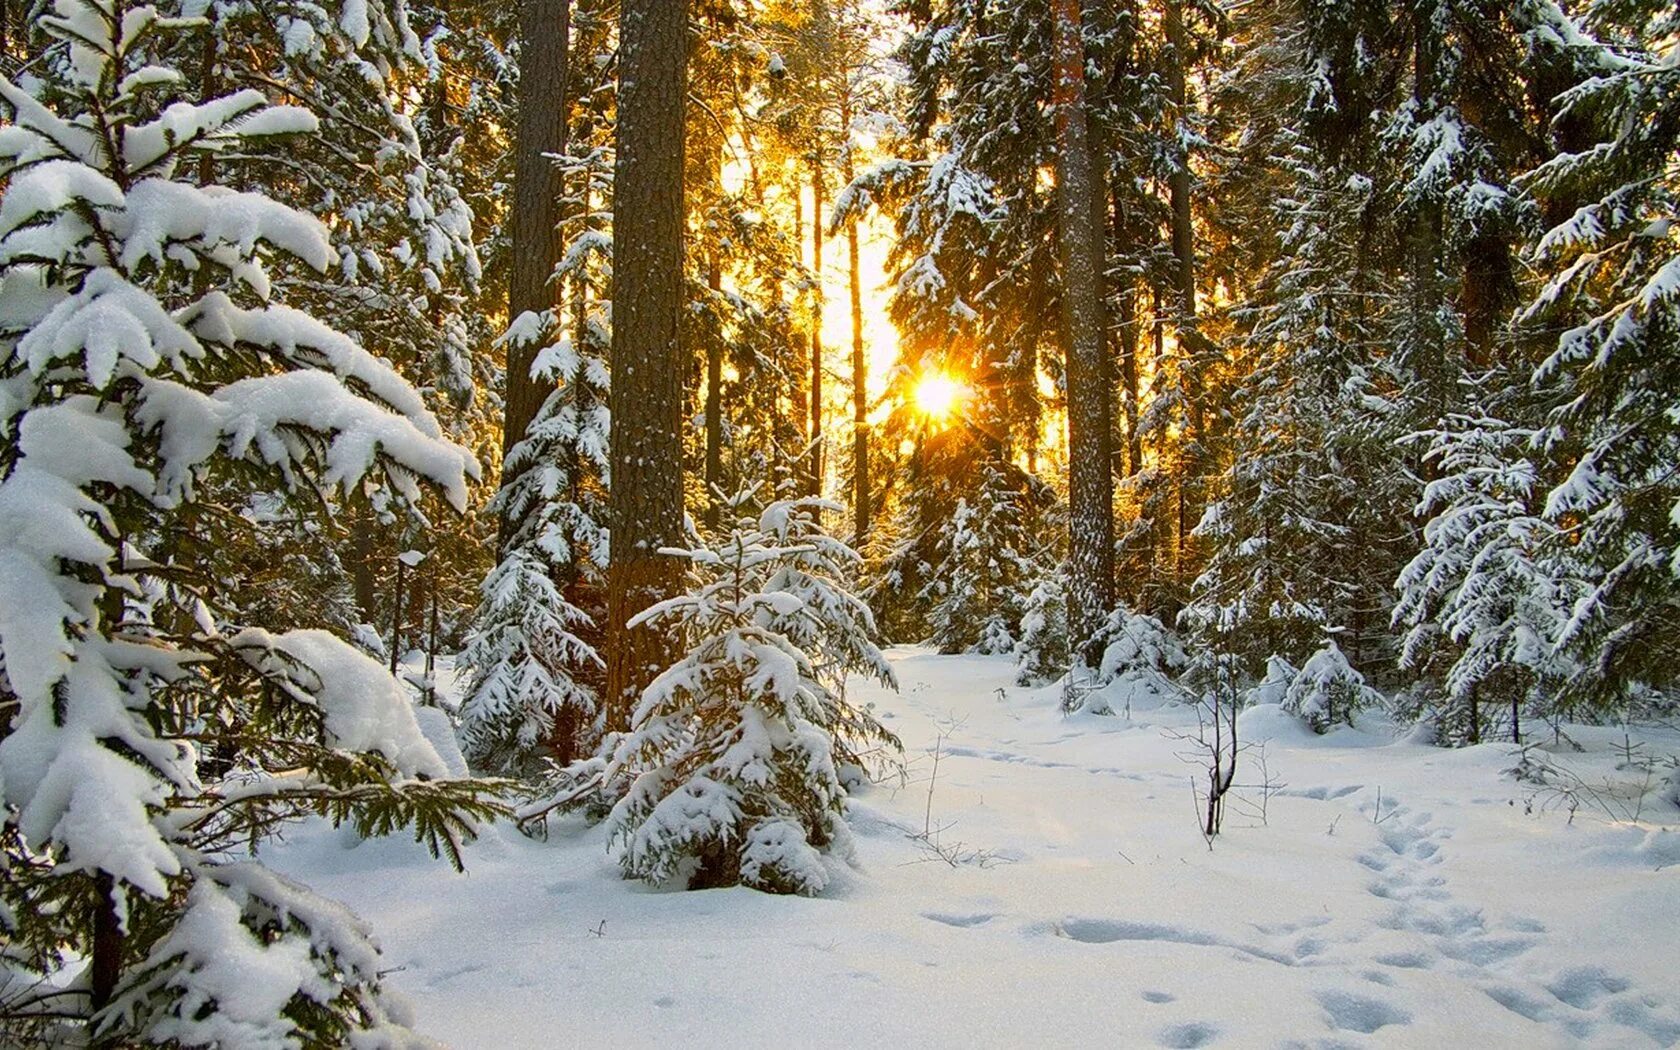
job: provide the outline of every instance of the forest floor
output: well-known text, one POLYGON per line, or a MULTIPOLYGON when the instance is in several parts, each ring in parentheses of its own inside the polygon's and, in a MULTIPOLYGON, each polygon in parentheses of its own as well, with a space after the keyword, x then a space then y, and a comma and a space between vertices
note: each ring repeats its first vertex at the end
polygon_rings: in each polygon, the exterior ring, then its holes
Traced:
MULTIPOLYGON (((374 924, 421 1030, 458 1048, 594 1046, 807 1046, 1650 1047, 1680 1043, 1680 816, 1654 792, 1636 802, 1648 774, 1624 761, 1621 729, 1574 727, 1544 756, 1586 784, 1570 795, 1512 778, 1511 744, 1447 750, 1412 743, 1375 719, 1317 738, 1271 706, 1245 712, 1241 735, 1266 747, 1244 753, 1239 793, 1211 850, 1198 831, 1183 732, 1195 730, 1194 711, 1177 703, 1111 716, 1062 716, 1056 689, 1017 689, 1007 658, 944 657, 905 647, 891 650, 902 692, 869 691, 884 721, 904 739, 907 776, 866 789, 853 805, 856 859, 819 899, 774 897, 751 891, 661 892, 618 879, 602 828, 566 822, 539 843, 506 826, 487 829, 460 876, 407 840, 358 842, 347 833, 307 826, 269 856, 374 924)), ((1680 732, 1646 727, 1644 755, 1659 761, 1680 751, 1680 732)))

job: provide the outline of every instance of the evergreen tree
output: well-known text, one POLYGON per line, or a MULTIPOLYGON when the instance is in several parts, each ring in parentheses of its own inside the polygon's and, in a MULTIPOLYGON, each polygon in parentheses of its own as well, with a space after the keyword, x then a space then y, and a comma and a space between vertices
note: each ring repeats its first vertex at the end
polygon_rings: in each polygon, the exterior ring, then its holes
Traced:
POLYGON ((1068 672, 1070 658, 1065 577, 1060 568, 1047 569, 1040 564, 1038 579, 1025 600, 1020 625, 1020 639, 1016 645, 1017 685, 1038 686, 1057 679, 1068 672))
POLYGON ((56 42, 38 96, 0 78, 11 125, 0 139, 0 170, 10 184, 0 208, 0 489, 0 643, 7 728, 0 745, 8 968, 45 979, 34 987, 67 991, 34 1005, 46 1026, 85 1018, 95 1041, 206 1044, 412 1042, 402 1011, 383 998, 379 955, 362 923, 242 853, 294 817, 313 812, 376 834, 405 826, 456 861, 471 818, 495 812, 479 782, 450 780, 397 685, 379 666, 324 630, 271 631, 244 619, 221 553, 243 526, 221 500, 313 513, 324 493, 380 485, 407 504, 434 490, 461 510, 475 463, 447 439, 413 387, 351 339, 277 299, 271 270, 285 260, 324 272, 336 259, 323 224, 261 195, 198 182, 202 155, 249 154, 265 139, 311 135, 317 116, 246 90, 189 101, 180 72, 166 64, 205 23, 114 0, 55 0, 38 24, 56 42))
POLYGON ((983 466, 982 482, 972 505, 961 497, 937 545, 938 559, 924 590, 932 632, 931 642, 944 653, 974 652, 997 654, 1012 653, 1035 568, 1028 555, 1030 540, 1024 528, 1023 497, 1000 466, 988 463, 983 466))
POLYGON ((1556 647, 1578 587, 1572 552, 1560 529, 1537 514, 1537 474, 1533 453, 1538 451, 1534 431, 1489 418, 1453 418, 1451 428, 1434 435, 1431 453, 1440 476, 1426 487, 1421 513, 1428 515, 1423 547, 1399 577, 1395 620, 1410 626, 1402 654, 1403 667, 1425 674, 1447 663, 1443 678, 1447 704, 1435 717, 1442 742, 1478 743, 1484 738, 1490 715, 1509 707, 1512 739, 1520 732, 1521 710, 1542 686, 1554 696, 1573 669, 1556 647))
POLYGON ((1367 685, 1364 677, 1348 663, 1337 642, 1332 637, 1308 659, 1294 676, 1283 696, 1282 705, 1284 710, 1303 719, 1318 733, 1325 733, 1339 722, 1351 725, 1353 715, 1358 709, 1382 704, 1383 695, 1367 685))
MULTIPOLYGON (((891 685, 892 673, 868 635, 873 625, 865 606, 845 590, 844 579, 855 568, 856 552, 823 533, 814 514, 835 506, 814 501, 771 502, 756 518, 746 512, 717 544, 666 552, 689 560, 694 578, 688 593, 656 604, 640 617, 673 633, 687 652, 650 683, 613 758, 607 779, 630 775, 634 782, 611 816, 625 874, 660 882, 686 873, 690 888, 743 884, 771 892, 816 894, 830 881, 822 853, 849 854, 841 765, 898 742, 869 713, 844 699, 845 672, 860 671, 891 685)), ((744 513, 751 492, 732 500, 730 509, 744 513)))
POLYGON ((1579 33, 1568 38, 1595 74, 1561 96, 1562 119, 1576 119, 1589 142, 1545 161, 1524 181, 1560 218, 1535 245, 1534 257, 1547 279, 1522 316, 1525 323, 1563 333, 1533 375, 1547 408, 1537 441, 1557 473, 1548 473, 1541 513, 1550 522, 1568 529, 1589 590, 1573 606, 1556 642, 1585 671, 1576 693, 1599 704, 1624 702, 1640 682, 1662 688, 1676 683, 1675 665, 1664 653, 1680 628, 1680 481, 1673 470, 1680 450, 1680 249, 1675 232, 1680 215, 1680 82, 1673 42, 1680 18, 1669 4, 1594 5, 1604 31, 1631 38, 1627 44, 1598 44, 1579 33))

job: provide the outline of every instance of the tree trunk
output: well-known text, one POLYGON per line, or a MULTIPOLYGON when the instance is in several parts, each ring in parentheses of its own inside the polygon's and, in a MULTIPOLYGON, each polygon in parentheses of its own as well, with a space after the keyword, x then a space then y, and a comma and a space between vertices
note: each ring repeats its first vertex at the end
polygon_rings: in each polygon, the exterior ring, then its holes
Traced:
MULTIPOLYGON (((705 446, 706 522, 714 530, 719 527, 721 519, 722 452, 723 432, 721 383, 722 379, 723 351, 721 333, 713 331, 706 350, 705 423, 705 446)), ((721 270, 715 249, 708 254, 707 287, 715 299, 721 291, 721 270)))
MULTIPOLYGON (((1114 290, 1118 315, 1116 319, 1119 373, 1123 416, 1125 423, 1123 447, 1123 476, 1130 477, 1141 469, 1141 436, 1139 432, 1139 376, 1138 359, 1139 328, 1137 280, 1133 274, 1123 269, 1120 273, 1114 290)), ((1124 262, 1131 257, 1132 233, 1128 225, 1127 209, 1117 190, 1111 194, 1112 238, 1114 256, 1124 262)))
MULTIPOLYGON (((1418 202, 1409 232, 1410 300, 1408 304, 1413 345, 1405 363, 1422 386, 1429 410, 1436 414, 1446 411, 1451 387, 1446 366, 1445 334, 1439 320, 1442 298, 1440 279, 1443 212, 1439 199, 1431 194, 1418 202)), ((1417 0, 1413 10, 1414 50, 1413 98, 1419 122, 1429 121, 1439 109, 1437 77, 1440 42, 1436 28, 1438 4, 1435 0, 1417 0)))
MULTIPOLYGON (((1197 315, 1194 236, 1192 220, 1191 185, 1188 153, 1181 148, 1175 157, 1169 181, 1174 288, 1176 295, 1178 347, 1185 382, 1192 442, 1199 446, 1207 440, 1202 387, 1206 348, 1197 327, 1197 315)), ((1180 0, 1169 0, 1164 9, 1164 20, 1171 58, 1169 64, 1169 91, 1181 139, 1185 131, 1185 118, 1188 102, 1186 83, 1187 45, 1180 0)), ((1199 447, 1195 462, 1199 469, 1201 451, 1199 447)))
POLYGON ((676 590, 681 576, 677 561, 658 552, 683 540, 681 416, 684 367, 679 332, 683 301, 684 143, 688 33, 686 0, 624 0, 621 9, 617 143, 614 213, 614 321, 612 335, 611 552, 609 570, 606 718, 607 731, 624 731, 640 694, 673 655, 668 632, 648 626, 629 628, 628 620, 676 590))
MULTIPOLYGON (((125 939, 115 897, 118 891, 112 876, 101 871, 94 879, 93 937, 91 942, 89 976, 90 1007, 95 1015, 109 1004, 121 975, 125 939)), ((113 1045, 106 1039, 94 1039, 91 1045, 98 1047, 113 1045)))
MULTIPOLYGON (((855 218, 847 227, 852 348, 853 439, 853 475, 854 547, 861 549, 866 541, 871 521, 869 470, 868 395, 867 390, 868 371, 865 353, 861 291, 861 272, 858 222, 855 218)), ((848 85, 842 97, 842 130, 848 137, 843 149, 843 176, 848 186, 855 176, 854 161, 849 135, 851 123, 850 89, 848 85)))
MULTIPOLYGON (((526 312, 554 310, 560 302, 553 280, 561 249, 559 230, 562 176, 545 154, 564 153, 567 142, 567 40, 569 32, 570 0, 524 0, 521 15, 521 40, 516 137, 514 201, 511 218, 511 271, 509 281, 508 319, 510 323, 526 312)), ((547 386, 533 381, 529 373, 541 342, 508 345, 504 392, 503 459, 522 439, 549 392, 547 386)), ((499 524, 499 543, 504 549, 520 523, 503 519, 499 524)))
MULTIPOLYGON (((798 451, 795 457, 794 472, 802 493, 814 492, 810 464, 812 436, 806 431, 810 419, 808 389, 810 369, 801 356, 806 347, 805 341, 796 333, 790 350, 793 358, 790 413, 798 443, 798 451)), ((794 229, 799 249, 799 259, 803 261, 803 233, 805 224, 802 195, 795 191, 792 195, 795 211, 794 229)))
POLYGON ((1058 157, 1057 168, 1058 246, 1062 271, 1063 340, 1067 363, 1070 482, 1070 633, 1074 646, 1086 646, 1112 606, 1113 568, 1113 481, 1110 466, 1110 440, 1104 358, 1105 346, 1101 291, 1103 222, 1094 205, 1094 174, 1085 113, 1084 56, 1079 0, 1056 0, 1053 13, 1054 99, 1058 157))
POLYGON ((823 367, 822 328, 825 299, 823 284, 823 223, 824 188, 820 156, 812 156, 813 215, 812 220, 813 252, 813 270, 815 281, 811 343, 810 380, 811 466, 810 495, 820 495, 824 476, 823 405, 823 367))

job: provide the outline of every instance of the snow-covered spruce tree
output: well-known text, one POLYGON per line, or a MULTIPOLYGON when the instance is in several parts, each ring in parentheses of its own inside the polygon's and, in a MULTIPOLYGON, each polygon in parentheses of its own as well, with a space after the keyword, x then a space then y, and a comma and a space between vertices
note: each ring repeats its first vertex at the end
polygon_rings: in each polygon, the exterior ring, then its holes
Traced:
POLYGON ((431 488, 462 508, 475 462, 443 437, 416 391, 381 361, 329 326, 270 299, 269 263, 281 255, 324 270, 334 257, 323 225, 262 196, 194 182, 200 155, 241 152, 265 137, 312 133, 317 118, 248 90, 198 101, 165 58, 203 24, 118 0, 55 0, 37 25, 58 42, 39 67, 38 95, 0 78, 0 97, 11 121, 0 137, 0 405, 0 786, 4 802, 0 905, 8 1012, 52 1039, 75 1039, 68 1026, 85 1020, 97 1042, 195 1045, 400 1045, 414 1040, 381 988, 378 951, 362 923, 242 853, 290 818, 313 812, 376 834, 405 826, 456 861, 471 819, 493 813, 482 782, 449 780, 400 689, 378 665, 325 631, 272 632, 229 615, 224 549, 246 523, 203 494, 235 492, 308 515, 334 490, 377 483, 412 504, 431 488))
POLYGON ((771 502, 756 518, 745 512, 749 496, 732 499, 729 510, 741 515, 730 532, 713 545, 667 552, 692 564, 690 592, 653 606, 639 618, 680 635, 686 655, 659 675, 641 698, 629 733, 620 740, 606 778, 634 777, 628 792, 610 816, 625 875, 656 881, 684 878, 692 889, 741 884, 772 892, 817 894, 830 879, 821 854, 848 852, 840 766, 899 743, 867 710, 847 701, 842 690, 845 671, 858 671, 892 686, 892 672, 870 638, 872 623, 866 607, 845 588, 858 556, 822 531, 815 512, 841 508, 816 500, 771 502))
MULTIPOLYGON (((492 510, 514 525, 501 560, 485 579, 475 627, 460 660, 472 673, 463 699, 460 732, 465 753, 476 768, 501 773, 531 773, 545 757, 566 765, 593 745, 597 682, 604 665, 591 642, 595 617, 568 597, 567 588, 599 590, 607 559, 605 499, 608 463, 606 331, 588 315, 578 318, 571 332, 537 352, 533 366, 534 377, 554 388, 503 465, 504 475, 512 479, 494 498, 492 510)), ((547 312, 522 314, 511 327, 506 340, 537 340, 555 329, 547 312)))
POLYGON ((1407 629, 1401 666, 1427 677, 1440 669, 1446 705, 1434 715, 1441 743, 1479 743, 1491 718, 1508 709, 1513 740, 1519 734, 1522 708, 1544 683, 1550 696, 1569 673, 1569 662, 1555 647, 1577 591, 1570 546, 1559 527, 1537 514, 1538 445, 1534 430, 1491 418, 1451 417, 1443 429, 1430 435, 1430 455, 1437 477, 1426 485, 1418 513, 1427 519, 1422 548, 1399 576, 1395 621, 1407 629))
POLYGON ((1350 665, 1333 637, 1310 657, 1293 678, 1283 696, 1282 705, 1284 710, 1303 719, 1318 733, 1325 733, 1338 722, 1350 724, 1354 712, 1362 708, 1382 704, 1383 695, 1367 685, 1363 676, 1350 665))
POLYGON ((1602 20, 1616 19, 1633 42, 1603 47, 1578 32, 1573 38, 1595 74, 1561 96, 1565 117, 1587 128, 1590 143, 1556 156, 1525 178, 1524 186, 1563 217, 1537 243, 1532 256, 1548 279, 1521 319, 1541 332, 1564 332, 1533 377, 1549 408, 1538 438, 1550 464, 1541 510, 1544 518, 1570 531, 1571 555, 1580 562, 1590 589, 1573 607, 1556 641, 1582 668, 1570 687, 1579 698, 1600 706, 1619 706, 1642 683, 1666 688, 1678 680, 1672 640, 1680 634, 1680 383, 1680 89, 1674 34, 1680 31, 1680 14, 1671 3, 1645 2, 1589 5, 1602 20))
POLYGON ((1016 644, 1017 685, 1038 686, 1055 680, 1068 673, 1070 661, 1065 574, 1061 567, 1042 567, 1037 582, 1025 599, 1020 626, 1020 639, 1016 644))
POLYGON ((1391 582, 1405 556, 1393 541, 1395 521, 1404 521, 1412 482, 1396 440, 1395 378, 1373 351, 1374 278, 1359 247, 1373 190, 1370 178, 1326 162, 1308 140, 1288 135, 1280 166, 1294 185, 1275 208, 1283 228, 1282 256, 1258 291, 1258 320, 1249 337, 1256 361, 1236 392, 1238 413, 1232 461, 1194 534, 1207 543, 1210 556, 1178 623, 1217 648, 1240 656, 1251 674, 1268 655, 1281 654, 1296 662, 1312 654, 1327 622, 1349 630, 1357 659, 1368 646, 1360 644, 1386 627, 1391 582))
POLYGON ((932 642, 944 653, 974 652, 996 654, 1012 653, 1034 567, 1026 552, 1031 549, 1023 522, 1023 494, 1014 487, 1004 468, 989 460, 981 466, 981 481, 972 501, 961 497, 940 538, 941 559, 923 591, 931 606, 929 618, 933 631, 932 642))
POLYGON ((1245 692, 1243 698, 1244 706, 1267 704, 1281 705, 1285 700, 1288 690, 1299 672, 1295 667, 1282 657, 1274 655, 1267 658, 1265 672, 1259 681, 1245 692))
POLYGON ((1103 687, 1083 696, 1071 692, 1064 697, 1064 711, 1081 710, 1096 714, 1111 714, 1117 701, 1124 708, 1139 700, 1156 700, 1181 694, 1175 680, 1190 667, 1190 659, 1177 635, 1156 618, 1121 606, 1111 612, 1092 641, 1102 653, 1095 680, 1103 687), (1078 708, 1067 706, 1078 701, 1078 708))

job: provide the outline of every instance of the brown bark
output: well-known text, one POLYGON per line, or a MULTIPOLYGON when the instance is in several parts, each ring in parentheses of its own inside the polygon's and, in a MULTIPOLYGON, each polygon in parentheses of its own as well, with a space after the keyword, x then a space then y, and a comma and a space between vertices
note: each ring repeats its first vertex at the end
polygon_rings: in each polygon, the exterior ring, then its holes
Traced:
POLYGON ((667 631, 643 625, 632 629, 627 622, 650 605, 673 594, 680 581, 679 565, 658 550, 681 542, 683 523, 681 424, 683 357, 679 334, 683 295, 684 133, 688 47, 686 0, 624 0, 621 9, 619 87, 614 215, 614 322, 612 336, 611 548, 608 605, 606 729, 624 730, 640 694, 673 655, 667 631))
MULTIPOLYGON (((555 309, 560 303, 553 277, 562 252, 559 230, 562 177, 545 154, 564 153, 567 141, 567 96, 570 0, 524 0, 521 15, 521 41, 516 138, 514 199, 511 217, 512 264, 509 282, 508 322, 526 312, 555 309)), ((529 371, 541 344, 532 342, 508 347, 504 393, 503 456, 519 442, 549 393, 547 386, 532 380, 529 371)), ((499 523, 499 543, 505 547, 519 523, 505 520, 499 523)))
POLYGON ((810 401, 811 467, 810 490, 811 495, 820 495, 824 475, 823 406, 823 352, 821 331, 825 300, 823 285, 823 219, 824 189, 820 156, 812 156, 813 215, 812 219, 813 269, 815 280, 813 315, 811 338, 810 401))
MULTIPOLYGON (((806 432, 809 421, 808 378, 811 371, 802 356, 807 344, 797 335, 793 342, 792 355, 795 359, 792 370, 793 374, 790 393, 790 412, 799 448, 795 457, 794 472, 806 489, 810 489, 810 435, 806 432)), ((804 212, 802 195, 793 193, 795 212, 794 229, 801 259, 803 255, 804 212)))
MULTIPOLYGON (((852 348, 853 440, 853 476, 854 546, 861 548, 867 539, 872 513, 870 498, 869 469, 868 397, 867 390, 868 373, 864 341, 860 254, 858 223, 856 218, 847 225, 852 348)), ((843 176, 848 186, 855 176, 854 160, 849 138, 852 115, 848 88, 842 99, 842 127, 848 136, 843 155, 843 176)))
MULTIPOLYGON (((1407 362, 1437 411, 1446 410, 1451 386, 1447 373, 1445 335, 1437 317, 1442 301, 1440 273, 1443 213, 1439 200, 1429 195, 1419 202, 1409 233, 1411 280, 1410 313, 1415 342, 1407 362)), ((1421 0, 1414 6, 1414 72, 1413 95, 1420 121, 1430 120, 1438 109, 1437 86, 1440 42, 1435 31, 1437 4, 1428 0, 1421 0)))
POLYGON ((1076 645, 1086 644, 1112 607, 1113 571, 1113 479, 1110 465, 1104 334, 1101 285, 1104 223, 1094 206, 1095 172, 1090 148, 1085 108, 1084 55, 1079 0, 1055 0, 1053 15, 1054 95, 1057 144, 1057 239, 1062 269, 1062 332, 1067 361, 1070 480, 1070 635, 1076 645))
MULTIPOLYGON (((706 351, 706 376, 704 412, 705 422, 705 449, 704 472, 706 487, 706 520, 709 527, 717 529, 721 520, 722 450, 723 432, 722 409, 722 379, 723 349, 720 332, 712 332, 706 351)), ((715 298, 721 290, 721 270, 715 249, 709 254, 707 270, 707 286, 715 298)))
MULTIPOLYGON (((94 878, 93 933, 90 952, 90 1005, 95 1015, 109 1004, 121 974, 125 939, 115 900, 118 889, 110 874, 101 872, 94 878)), ((107 1040, 95 1039, 93 1046, 111 1045, 107 1040)))
MULTIPOLYGON (((1178 342, 1186 389, 1192 439, 1199 444, 1206 440, 1203 394, 1203 373, 1206 366, 1206 347, 1197 327, 1197 314, 1194 235, 1192 218, 1191 183, 1188 153, 1180 149, 1169 177, 1174 288, 1176 298, 1178 342)), ((1169 94, 1181 129, 1187 113, 1186 69, 1188 58, 1181 0, 1169 0, 1164 9, 1164 23, 1169 45, 1169 94)))

